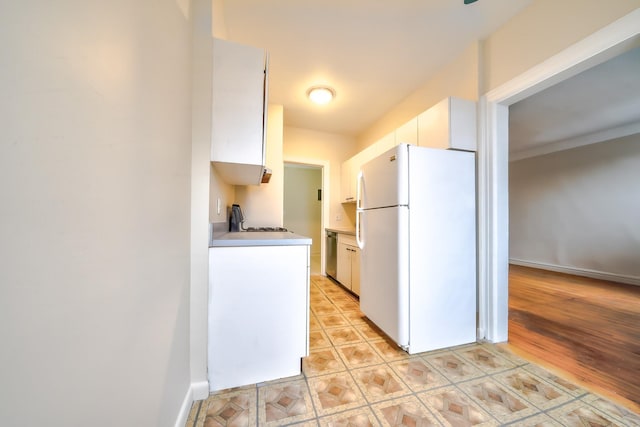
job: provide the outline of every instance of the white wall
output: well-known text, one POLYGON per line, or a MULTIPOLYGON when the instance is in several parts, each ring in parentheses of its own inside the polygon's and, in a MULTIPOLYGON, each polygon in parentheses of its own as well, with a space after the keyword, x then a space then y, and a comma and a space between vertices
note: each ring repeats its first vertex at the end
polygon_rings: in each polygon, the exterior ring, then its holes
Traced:
POLYGON ((209 392, 207 373, 207 353, 208 323, 207 319, 208 279, 208 238, 210 215, 209 209, 211 176, 210 152, 211 148, 212 68, 213 61, 212 54, 212 2, 208 0, 195 0, 191 1, 193 21, 192 73, 191 97, 192 101, 191 119, 192 127, 191 176, 191 245, 190 310, 190 358, 192 399, 205 399, 209 392))
POLYGON ((3 256, 0 271, 0 376, 1 380, 0 425, 101 426, 173 426, 189 386, 189 254, 191 121, 190 116, 190 62, 191 28, 179 5, 174 0, 93 2, 33 0, 6 4, 0 16, 0 94, 0 133, 0 252, 3 256))
POLYGON ((318 200, 318 190, 322 188, 322 170, 319 168, 288 164, 284 170, 285 177, 284 184, 284 227, 296 233, 312 238, 311 255, 320 255, 321 249, 321 239, 324 234, 322 228, 322 200, 318 200))
POLYGON ((640 199, 638 187, 640 180, 640 133, 632 136, 510 163, 510 258, 533 263, 603 273, 609 275, 634 277, 640 282, 640 228, 637 223, 640 210, 640 199))
MULTIPOLYGON (((230 208, 235 201, 235 186, 225 183, 217 173, 212 164, 210 164, 210 199, 209 218, 210 222, 215 223, 227 222, 230 208), (217 212, 217 198, 221 199, 221 210, 219 214, 217 212)), ((212 0, 211 5, 212 13, 211 32, 214 38, 226 39, 226 25, 224 21, 224 0, 212 0)), ((211 105, 207 106, 211 115, 211 105)), ((209 70, 209 75, 212 75, 212 70, 209 70)), ((211 137, 209 129, 209 138, 211 137)), ((210 160, 210 153, 208 157, 210 160)))
POLYGON ((300 161, 312 164, 314 160, 329 163, 328 169, 324 171, 330 175, 330 189, 325 189, 325 193, 329 198, 329 218, 324 223, 331 227, 343 227, 350 228, 355 227, 355 210, 353 204, 343 206, 340 202, 340 168, 343 161, 356 154, 356 143, 354 138, 340 135, 284 126, 284 160, 300 161))

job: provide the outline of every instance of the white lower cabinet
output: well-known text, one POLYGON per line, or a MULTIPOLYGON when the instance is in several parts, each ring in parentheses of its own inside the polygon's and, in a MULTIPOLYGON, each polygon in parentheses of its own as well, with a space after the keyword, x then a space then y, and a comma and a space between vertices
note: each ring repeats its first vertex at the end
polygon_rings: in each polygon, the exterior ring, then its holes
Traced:
POLYGON ((338 282, 357 295, 360 295, 360 252, 353 236, 342 234, 338 234, 337 259, 337 271, 336 273, 338 282))
POLYGON ((210 271, 209 276, 209 318, 208 373, 211 391, 251 384, 297 375, 301 373, 301 359, 308 354, 309 272, 309 245, 295 245, 291 246, 266 246, 214 247, 209 250, 210 271))

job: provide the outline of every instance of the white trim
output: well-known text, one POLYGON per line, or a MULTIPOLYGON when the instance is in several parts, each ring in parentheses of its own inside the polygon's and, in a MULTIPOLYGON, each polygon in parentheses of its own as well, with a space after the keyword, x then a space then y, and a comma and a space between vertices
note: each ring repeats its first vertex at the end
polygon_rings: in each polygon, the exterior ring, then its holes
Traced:
POLYGON ((490 102, 505 102, 509 105, 524 99, 549 87, 611 58, 622 52, 626 47, 631 46, 632 39, 640 34, 640 7, 614 22, 528 70, 515 78, 490 91, 486 95, 490 102))
POLYGON ((192 387, 189 387, 186 394, 179 411, 176 421, 174 425, 176 427, 185 427, 191 407, 193 403, 193 396, 192 387))
POLYGON ((512 104, 608 59, 640 34, 640 12, 639 8, 506 83, 492 90, 482 97, 479 120, 482 131, 479 135, 479 189, 479 231, 479 294, 482 298, 479 302, 479 330, 487 335, 479 338, 495 342, 504 341, 508 336, 508 318, 503 315, 508 312, 508 270, 508 227, 504 225, 508 220, 508 136, 501 132, 508 124, 508 114, 499 114, 499 106, 506 108, 512 104))
POLYGON ((539 269, 552 271, 574 275, 596 279, 640 286, 640 276, 632 276, 594 270, 577 267, 563 266, 541 262, 532 261, 510 258, 509 263, 511 264, 539 269))
POLYGON ((209 397, 209 381, 201 381, 199 382, 192 382, 190 388, 192 392, 192 396, 193 400, 203 400, 209 397))
POLYGON ((320 261, 321 275, 325 275, 325 248, 324 229, 329 226, 330 210, 330 199, 331 195, 330 190, 330 162, 327 160, 293 156, 289 156, 285 155, 283 159, 283 163, 294 163, 315 166, 322 168, 322 214, 321 225, 323 229, 321 233, 320 246, 320 261))
POLYGON ((209 397, 209 381, 193 382, 188 389, 184 398, 174 425, 176 427, 185 427, 191 409, 194 402, 198 400, 203 400, 209 397))

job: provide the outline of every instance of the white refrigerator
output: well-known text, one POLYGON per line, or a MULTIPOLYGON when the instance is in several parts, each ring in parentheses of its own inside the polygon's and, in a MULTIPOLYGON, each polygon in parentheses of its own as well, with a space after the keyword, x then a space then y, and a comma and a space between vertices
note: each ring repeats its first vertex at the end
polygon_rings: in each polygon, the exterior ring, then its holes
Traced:
POLYGON ((471 152, 427 148, 404 144, 400 144, 362 166, 358 179, 356 229, 356 236, 361 252, 361 283, 360 306, 365 315, 401 347, 412 354, 476 341, 476 230, 475 153, 471 152))

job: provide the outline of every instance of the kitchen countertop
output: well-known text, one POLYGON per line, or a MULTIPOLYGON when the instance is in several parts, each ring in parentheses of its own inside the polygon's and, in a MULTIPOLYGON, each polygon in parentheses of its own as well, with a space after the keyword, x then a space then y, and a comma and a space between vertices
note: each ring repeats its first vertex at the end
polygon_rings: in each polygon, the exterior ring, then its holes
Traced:
POLYGON ((308 237, 289 232, 221 232, 219 233, 214 233, 212 238, 209 243, 209 247, 231 247, 254 246, 277 246, 300 245, 312 245, 312 239, 308 237))
POLYGON ((355 236, 355 229, 349 228, 334 228, 328 227, 324 229, 327 231, 332 231, 337 233, 353 235, 355 236))

